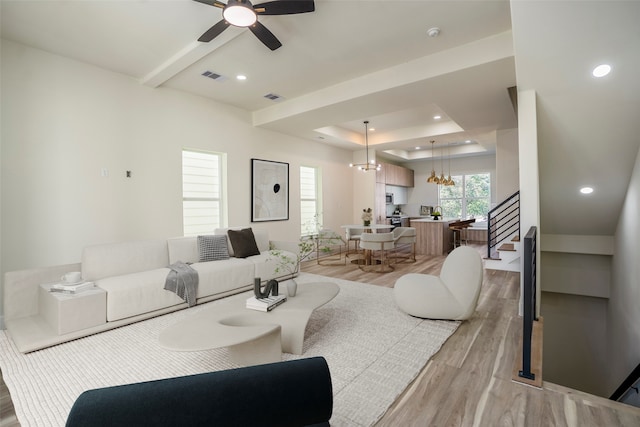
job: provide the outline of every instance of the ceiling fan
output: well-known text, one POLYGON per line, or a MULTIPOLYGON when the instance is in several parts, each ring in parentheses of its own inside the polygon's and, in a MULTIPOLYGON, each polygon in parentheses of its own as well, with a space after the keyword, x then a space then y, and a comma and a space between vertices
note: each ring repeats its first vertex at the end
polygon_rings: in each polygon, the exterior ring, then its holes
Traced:
POLYGON ((257 19, 257 15, 281 15, 313 12, 315 8, 313 0, 284 0, 270 1, 254 5, 248 0, 229 0, 227 4, 221 2, 216 0, 194 0, 198 2, 223 9, 222 11, 223 19, 221 20, 201 35, 198 41, 205 42, 209 42, 220 34, 230 25, 241 27, 248 27, 253 34, 264 44, 273 51, 282 46, 281 42, 263 25, 257 19))

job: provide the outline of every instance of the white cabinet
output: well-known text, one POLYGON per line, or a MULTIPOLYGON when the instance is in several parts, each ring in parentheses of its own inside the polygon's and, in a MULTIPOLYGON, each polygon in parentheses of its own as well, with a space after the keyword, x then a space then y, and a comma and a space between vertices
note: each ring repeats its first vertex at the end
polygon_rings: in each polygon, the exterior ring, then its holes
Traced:
POLYGON ((386 193, 393 193, 393 204, 396 205, 407 204, 408 197, 407 194, 407 187, 401 187, 397 186, 387 185, 386 188, 386 193))

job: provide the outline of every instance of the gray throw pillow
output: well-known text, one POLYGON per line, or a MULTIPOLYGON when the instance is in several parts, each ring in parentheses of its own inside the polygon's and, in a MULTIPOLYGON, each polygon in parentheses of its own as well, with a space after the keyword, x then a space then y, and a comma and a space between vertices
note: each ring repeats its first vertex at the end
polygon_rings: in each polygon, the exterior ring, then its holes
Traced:
POLYGON ((234 252, 234 256, 238 258, 245 258, 251 256, 260 254, 253 232, 251 228, 247 228, 240 230, 228 230, 228 235, 234 252))
POLYGON ((226 236, 222 235, 203 235, 197 237, 199 260, 199 262, 203 262, 221 260, 229 259, 229 255, 226 236))

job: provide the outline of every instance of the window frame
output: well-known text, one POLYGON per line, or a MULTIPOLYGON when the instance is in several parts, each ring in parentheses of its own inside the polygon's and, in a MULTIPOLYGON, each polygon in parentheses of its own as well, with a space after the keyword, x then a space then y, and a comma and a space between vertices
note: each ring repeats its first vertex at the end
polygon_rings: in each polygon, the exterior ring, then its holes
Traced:
POLYGON ((300 229, 301 237, 306 237, 316 235, 318 231, 318 227, 322 224, 322 213, 321 169, 315 166, 301 165, 299 168, 299 172, 300 182, 299 180, 300 190, 299 198, 300 202, 300 229), (304 197, 303 184, 304 174, 303 169, 314 170, 314 188, 315 198, 304 197), (303 213, 303 205, 309 202, 314 202, 315 204, 313 219, 304 217, 308 216, 303 213))
MULTIPOLYGON (((182 227, 184 236, 193 236, 207 234, 212 234, 216 228, 226 227, 227 221, 226 182, 226 153, 208 151, 196 149, 183 148, 181 152, 181 160, 182 164, 181 168, 182 186, 182 227), (213 161, 216 163, 215 174, 211 176, 215 183, 206 185, 216 185, 214 192, 217 192, 218 196, 209 196, 199 197, 185 195, 190 192, 184 187, 189 181, 184 179, 187 176, 197 176, 199 175, 186 173, 185 167, 197 167, 193 165, 185 165, 185 156, 194 155, 192 160, 199 155, 204 157, 200 160, 209 161, 213 161), (190 202, 213 202, 217 204, 216 214, 213 215, 213 222, 202 224, 208 227, 194 230, 198 225, 193 223, 189 224, 187 219, 186 210, 189 209, 185 204, 190 202)), ((207 176, 207 174, 202 174, 201 176, 207 176)))
MULTIPOLYGON (((444 208, 442 205, 444 200, 460 200, 461 211, 460 218, 462 219, 469 218, 468 207, 469 201, 476 200, 487 200, 487 210, 482 218, 475 216, 478 219, 485 219, 491 207, 491 171, 480 171, 482 172, 470 173, 464 173, 453 176, 452 177, 456 183, 456 187, 460 186, 461 193, 461 197, 442 197, 442 186, 439 186, 438 191, 438 203, 443 210, 442 215, 445 216, 444 208), (486 197, 467 197, 467 183, 468 177, 476 176, 479 175, 488 175, 488 192, 486 197)), ((453 217, 457 217, 457 215, 453 215, 453 217)))

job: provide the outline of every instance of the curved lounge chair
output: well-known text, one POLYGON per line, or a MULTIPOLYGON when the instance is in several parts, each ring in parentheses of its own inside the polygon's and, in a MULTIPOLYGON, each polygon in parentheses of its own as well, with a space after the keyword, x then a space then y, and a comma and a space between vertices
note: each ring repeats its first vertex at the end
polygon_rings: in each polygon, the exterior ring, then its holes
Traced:
POLYGON ((444 263, 439 277, 425 274, 406 274, 396 281, 394 291, 395 300, 400 309, 411 315, 423 318, 457 320, 469 319, 475 310, 478 299, 483 278, 483 267, 481 258, 477 250, 467 246, 462 246, 457 248, 449 254, 444 263))

